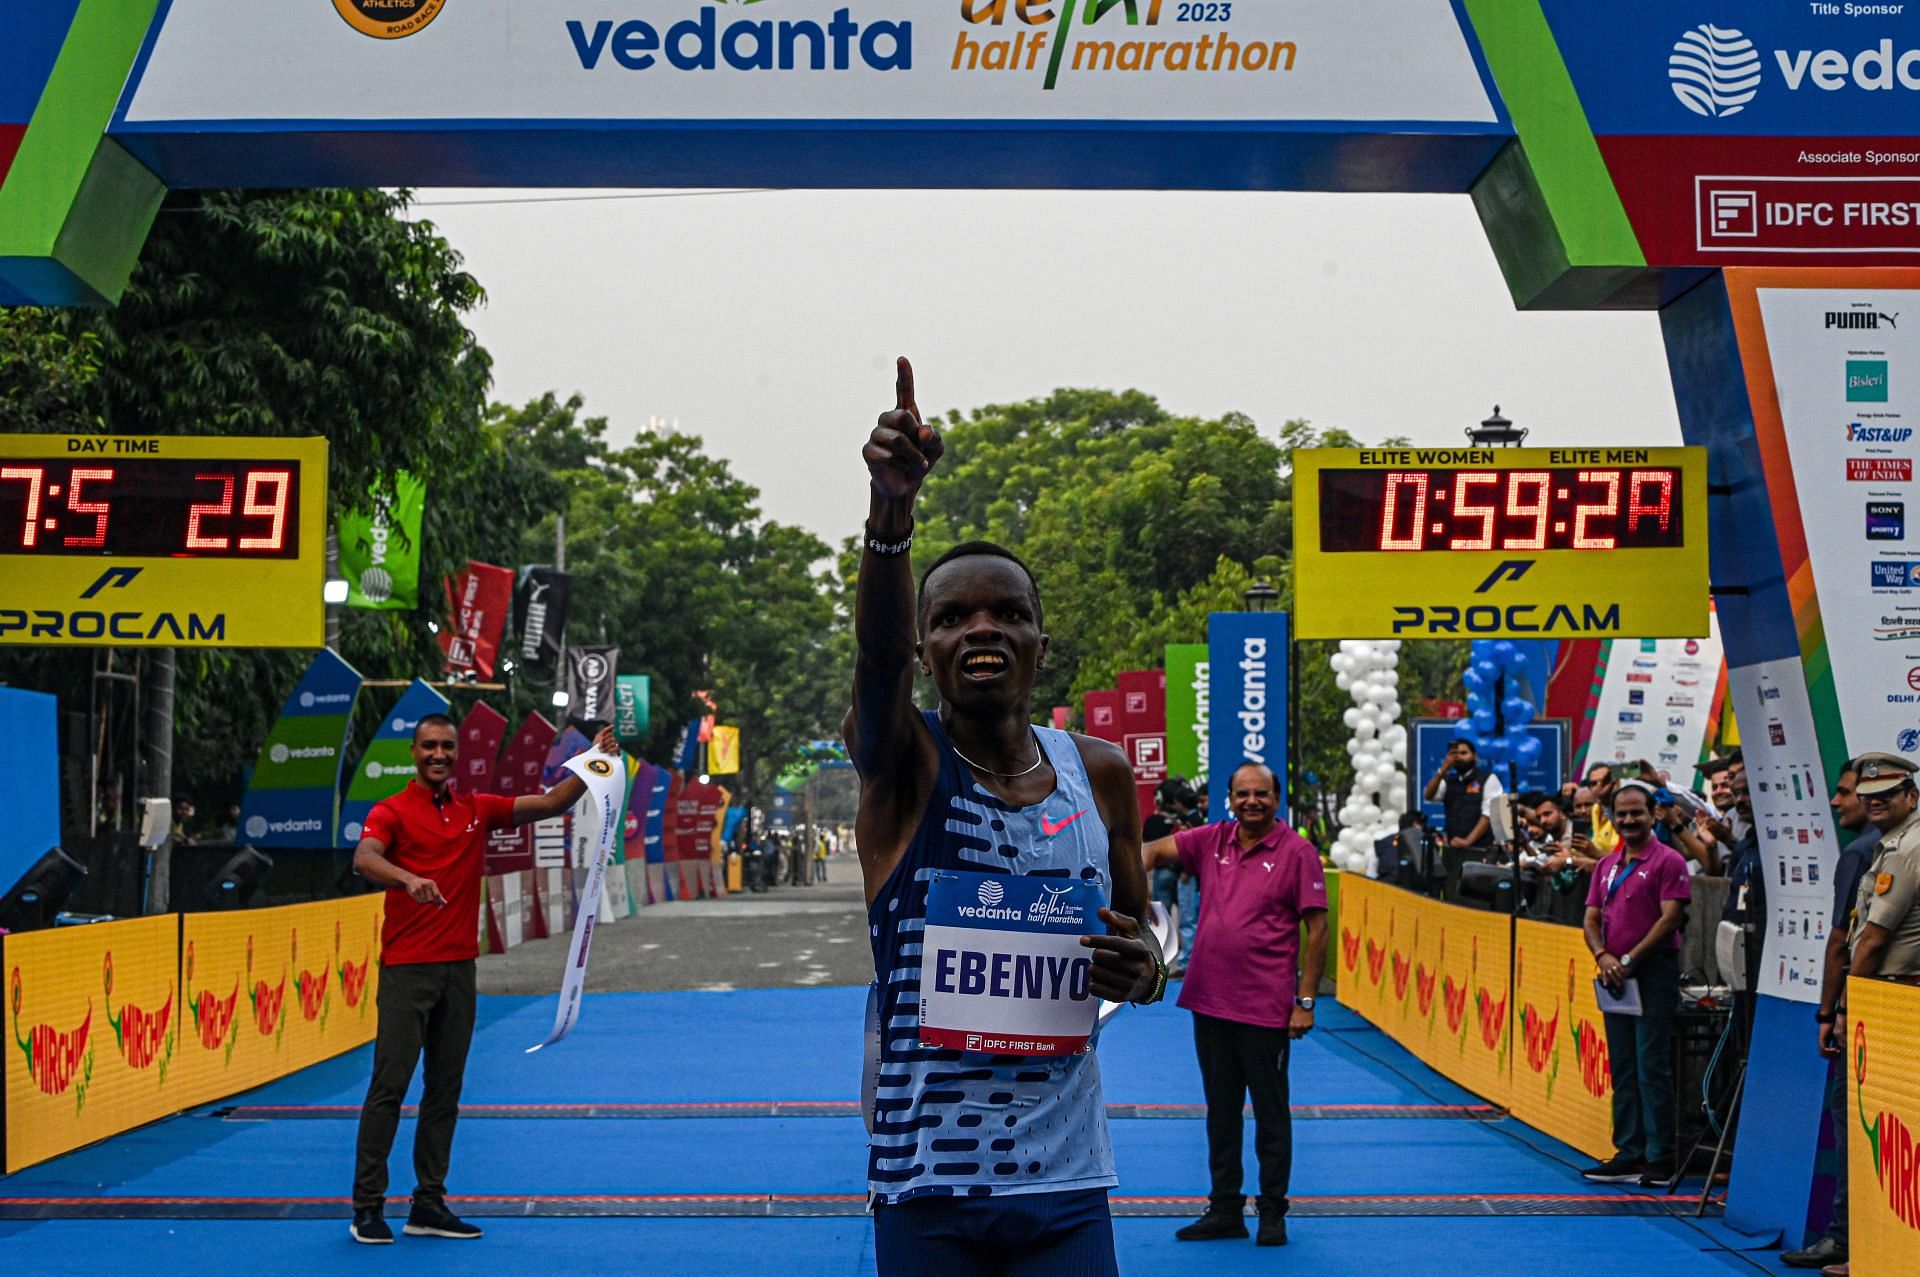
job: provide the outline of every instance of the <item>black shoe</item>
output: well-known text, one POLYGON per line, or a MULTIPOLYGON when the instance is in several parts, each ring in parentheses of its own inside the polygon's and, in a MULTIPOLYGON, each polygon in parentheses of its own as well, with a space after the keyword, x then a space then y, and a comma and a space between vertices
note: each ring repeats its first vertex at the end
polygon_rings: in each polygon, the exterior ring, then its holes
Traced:
POLYGON ((1582 1178, 1590 1182, 1601 1183, 1635 1183, 1640 1180, 1646 1168, 1642 1162, 1620 1156, 1615 1157, 1581 1172, 1582 1178))
POLYGON ((1248 1238, 1249 1234, 1244 1215, 1244 1207, 1234 1209, 1217 1205, 1211 1205, 1199 1220, 1178 1230, 1175 1235, 1178 1241, 1201 1241, 1248 1238))
POLYGON ((394 1240, 392 1231, 379 1208, 356 1208, 350 1227, 350 1236, 357 1242, 365 1244, 392 1244, 394 1240))
POLYGON ((1277 1207, 1261 1203, 1259 1207, 1259 1226, 1256 1238, 1256 1246, 1285 1246, 1288 1240, 1284 1211, 1277 1207))
POLYGON ((1638 1186, 1642 1188, 1655 1189, 1666 1189, 1672 1186, 1677 1177, 1672 1163, 1648 1163, 1644 1173, 1638 1178, 1638 1186))
POLYGON ((408 1236, 431 1236, 455 1239, 478 1239, 483 1235, 482 1230, 459 1219, 442 1204, 416 1204, 412 1206, 404 1231, 408 1236))
POLYGON ((1822 1236, 1803 1250, 1785 1253, 1780 1256, 1781 1262, 1790 1268, 1817 1268, 1849 1261, 1848 1246, 1829 1236, 1822 1236))

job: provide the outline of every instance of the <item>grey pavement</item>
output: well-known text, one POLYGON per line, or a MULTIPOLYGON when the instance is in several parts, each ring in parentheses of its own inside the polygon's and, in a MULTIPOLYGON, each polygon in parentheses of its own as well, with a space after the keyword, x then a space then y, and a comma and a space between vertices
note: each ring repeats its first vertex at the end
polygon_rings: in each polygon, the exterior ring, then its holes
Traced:
MULTIPOLYGON (((860 870, 855 856, 830 858, 827 884, 776 887, 765 893, 733 895, 719 900, 678 901, 646 906, 633 915, 594 929, 586 987, 589 992, 689 990, 867 984, 873 975, 860 870)), ((571 934, 526 943, 478 960, 478 988, 482 994, 541 995, 558 993, 571 934)))

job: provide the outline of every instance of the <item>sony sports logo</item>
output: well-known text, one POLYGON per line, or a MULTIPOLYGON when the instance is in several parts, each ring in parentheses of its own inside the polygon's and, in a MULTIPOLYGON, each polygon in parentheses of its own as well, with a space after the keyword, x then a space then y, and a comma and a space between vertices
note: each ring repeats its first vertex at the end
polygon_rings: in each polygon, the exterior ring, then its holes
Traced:
POLYGON ((361 34, 378 39, 398 39, 415 34, 434 21, 444 7, 446 0, 332 0, 336 11, 346 23, 361 34))
MULTIPOLYGON (((1761 92, 1766 64, 1754 42, 1742 30, 1705 23, 1686 31, 1674 45, 1668 59, 1669 85, 1680 104, 1695 114, 1713 119, 1739 114, 1761 92)), ((1853 54, 1836 49, 1772 50, 1772 60, 1787 91, 1797 93, 1809 85, 1829 93, 1852 87, 1863 91, 1920 90, 1920 47, 1896 52, 1895 40, 1886 38, 1853 54)))

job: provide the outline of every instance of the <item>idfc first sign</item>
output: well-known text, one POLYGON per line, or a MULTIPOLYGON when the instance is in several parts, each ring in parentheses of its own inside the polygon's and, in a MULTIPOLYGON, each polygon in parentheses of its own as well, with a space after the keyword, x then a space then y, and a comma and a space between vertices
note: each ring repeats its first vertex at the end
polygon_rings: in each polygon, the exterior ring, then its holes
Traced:
POLYGON ((1211 819, 1229 819, 1228 795, 1233 771, 1244 762, 1264 763, 1278 776, 1280 812, 1286 812, 1289 622, 1287 613, 1211 613, 1208 628, 1208 653, 1210 678, 1208 811, 1211 819))

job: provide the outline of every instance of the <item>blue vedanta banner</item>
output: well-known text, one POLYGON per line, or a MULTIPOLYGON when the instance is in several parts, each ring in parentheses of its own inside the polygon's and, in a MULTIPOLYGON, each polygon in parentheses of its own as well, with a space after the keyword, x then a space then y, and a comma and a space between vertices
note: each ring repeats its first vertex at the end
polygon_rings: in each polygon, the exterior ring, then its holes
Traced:
POLYGON ((341 846, 357 845, 363 821, 376 803, 401 791, 416 773, 411 751, 412 736, 420 720, 430 714, 445 714, 449 707, 448 699, 417 678, 385 717, 355 769, 341 811, 341 846))
POLYGON ((334 845, 339 778, 353 709, 362 684, 361 675, 334 653, 323 649, 290 693, 259 754, 243 800, 237 839, 255 847, 320 848, 334 845))
POLYGON ((646 803, 644 821, 645 857, 649 864, 664 864, 664 830, 667 801, 673 779, 670 770, 649 764, 651 771, 651 789, 646 803))
POLYGON ((1278 777, 1280 813, 1286 815, 1289 622, 1287 613, 1211 613, 1208 626, 1209 708, 1209 819, 1229 819, 1227 798, 1232 772, 1243 762, 1266 763, 1278 777))
POLYGON ((0 775, 7 776, 9 787, 8 817, 0 825, 0 891, 5 891, 47 851, 61 843, 58 766, 57 699, 51 695, 0 686, 0 775))

